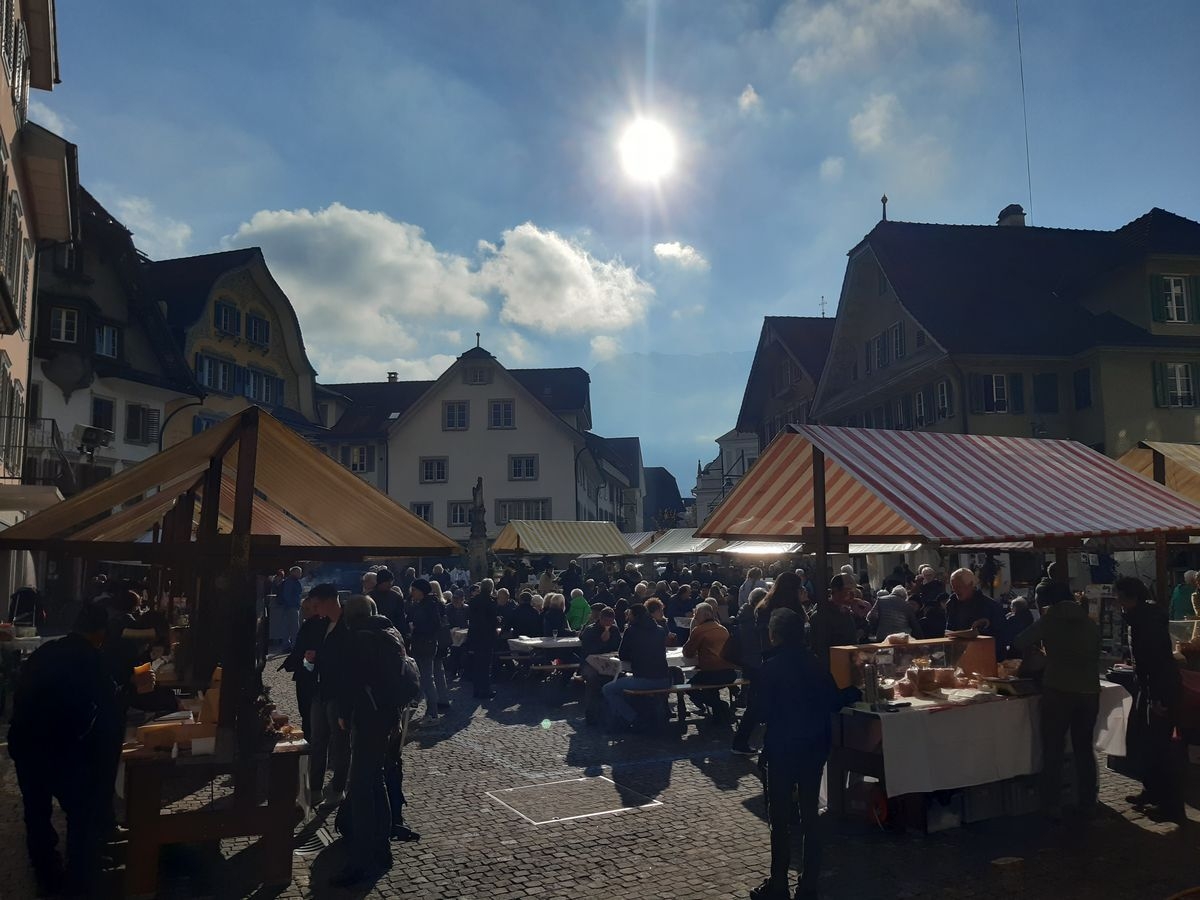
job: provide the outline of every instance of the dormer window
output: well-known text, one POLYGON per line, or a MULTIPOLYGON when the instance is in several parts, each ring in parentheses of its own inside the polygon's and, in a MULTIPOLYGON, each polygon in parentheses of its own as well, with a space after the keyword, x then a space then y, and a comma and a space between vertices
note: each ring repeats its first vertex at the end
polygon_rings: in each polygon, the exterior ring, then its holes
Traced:
POLYGON ((118 355, 119 337, 119 331, 117 327, 110 325, 98 325, 95 330, 95 351, 97 355, 115 359, 118 355))
POLYGON ((236 337, 241 334, 241 315, 237 307, 227 302, 219 301, 215 304, 214 313, 214 327, 217 332, 226 335, 236 337))
POLYGON ((486 385, 491 383, 492 379, 492 371, 490 366, 468 366, 465 371, 464 376, 465 383, 469 385, 486 385))
POLYGON ((246 337, 249 342, 262 347, 270 346, 270 323, 266 318, 248 313, 246 321, 246 337))
POLYGON ((1181 276, 1168 275, 1163 277, 1163 287, 1166 321, 1172 323, 1185 323, 1189 322, 1188 308, 1187 281, 1185 277, 1181 276))

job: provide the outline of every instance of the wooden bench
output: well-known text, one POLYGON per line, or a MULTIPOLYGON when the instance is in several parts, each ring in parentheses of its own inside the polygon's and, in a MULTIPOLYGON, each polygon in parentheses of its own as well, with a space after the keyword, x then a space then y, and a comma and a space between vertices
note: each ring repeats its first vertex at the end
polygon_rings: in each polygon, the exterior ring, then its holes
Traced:
MULTIPOLYGON (((628 696, 643 696, 647 697, 658 696, 666 697, 672 694, 676 695, 678 719, 685 728, 688 720, 685 701, 685 695, 703 691, 718 691, 746 686, 750 684, 749 679, 739 678, 733 681, 717 685, 708 685, 678 684, 663 688, 651 689, 627 689, 623 692, 628 696)), ((734 706, 734 700, 731 689, 730 694, 730 709, 732 713, 734 706)))
POLYGON ((541 664, 529 666, 531 671, 555 671, 576 670, 580 667, 578 663, 552 663, 548 664, 541 664))

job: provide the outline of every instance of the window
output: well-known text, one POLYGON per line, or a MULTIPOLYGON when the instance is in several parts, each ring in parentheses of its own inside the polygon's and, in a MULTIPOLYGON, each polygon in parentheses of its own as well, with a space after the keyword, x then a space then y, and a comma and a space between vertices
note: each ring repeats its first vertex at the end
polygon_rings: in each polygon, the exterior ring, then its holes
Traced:
POLYGON ((373 469, 374 455, 374 448, 363 445, 350 446, 350 463, 349 467, 350 471, 357 473, 364 473, 373 469), (373 463, 368 468, 368 462, 373 463))
POLYGON ((126 420, 125 439, 130 442, 144 444, 148 444, 156 442, 159 436, 160 411, 145 405, 129 403, 126 407, 126 420))
POLYGON ((1192 407, 1196 405, 1195 398, 1192 365, 1185 363, 1166 363, 1167 385, 1167 406, 1172 407, 1192 407))
POLYGON ((91 423, 93 427, 109 431, 114 431, 115 419, 115 403, 112 399, 93 397, 92 402, 91 423))
POLYGON ((467 430, 469 421, 469 401, 448 401, 443 404, 443 430, 467 430))
POLYGON ((496 521, 498 525, 506 524, 511 520, 546 520, 551 519, 551 501, 547 498, 540 499, 529 499, 497 500, 496 521))
POLYGON ((242 384, 242 393, 248 398, 265 404, 277 404, 281 402, 282 396, 282 380, 271 375, 254 369, 245 369, 240 372, 242 384))
POLYGON ((1059 386, 1058 375, 1054 373, 1042 373, 1033 375, 1033 412, 1043 414, 1057 414, 1059 410, 1059 386))
POLYGON ((865 341, 864 366, 864 372, 869 375, 873 369, 873 361, 875 353, 873 341, 869 340, 865 341))
POLYGON ((898 361, 904 357, 906 352, 904 323, 900 322, 893 325, 889 330, 892 355, 892 358, 898 361))
POLYGON ((509 480, 519 481, 538 480, 538 455, 515 455, 509 457, 509 480))
POLYGON ((240 311, 230 303, 218 301, 214 307, 214 328, 220 333, 237 337, 240 333, 240 311))
POLYGON ((457 502, 451 501, 448 506, 448 512, 447 523, 449 527, 465 527, 470 525, 470 513, 472 504, 469 502, 457 502))
POLYGON ((944 380, 937 383, 936 388, 936 418, 938 422, 947 419, 953 415, 953 393, 951 385, 948 380, 944 380))
POLYGON ((446 483, 448 476, 448 460, 445 456, 435 458, 421 458, 420 463, 420 483, 446 483))
POLYGON ((989 376, 987 381, 984 402, 984 411, 990 413, 1006 413, 1008 409, 1008 403, 1007 380, 1005 376, 993 374, 989 376))
POLYGON ((915 332, 914 343, 915 341, 915 347, 919 349, 924 347, 926 343, 926 333, 920 329, 915 332))
POLYGON ((51 340, 56 342, 71 343, 76 343, 78 336, 78 310, 56 307, 51 309, 51 340))
POLYGON ((428 502, 415 502, 410 504, 410 511, 415 515, 428 523, 432 523, 432 504, 428 502))
POLYGON ((889 363, 889 348, 888 335, 885 333, 876 336, 874 339, 875 361, 875 367, 878 369, 884 369, 889 363))
POLYGON ((491 383, 492 379, 492 372, 490 367, 486 366, 471 366, 466 368, 464 375, 464 382, 469 385, 485 385, 491 383))
POLYGON ((1090 408, 1092 404, 1091 377, 1090 368, 1085 368, 1074 371, 1073 382, 1074 404, 1076 410, 1080 410, 1090 408))
POLYGON ((252 315, 248 315, 246 325, 246 336, 249 342, 265 347, 269 345, 270 341, 270 324, 268 320, 260 316, 252 315))
POLYGON ((913 396, 914 408, 914 415, 915 417, 914 424, 919 427, 929 423, 927 416, 926 403, 926 396, 923 391, 919 391, 913 396))
POLYGON ((115 326, 107 325, 98 325, 95 330, 95 354, 115 359, 118 355, 118 330, 115 326))
POLYGON ((211 428, 216 426, 221 420, 217 417, 209 415, 197 415, 193 417, 193 434, 198 434, 211 428))
POLYGON ((970 373, 969 377, 969 396, 971 413, 980 414, 999 414, 1012 413, 1019 414, 1024 412, 1024 400, 1023 375, 1018 373, 1010 374, 986 374, 970 373))
POLYGON ((514 400, 492 400, 489 404, 489 421, 488 428, 493 429, 507 429, 515 427, 514 400))
POLYGON ((1170 323, 1185 323, 1189 322, 1188 307, 1188 301, 1185 277, 1169 275, 1162 278, 1165 313, 1165 320, 1170 323))
POLYGON ((225 393, 234 394, 235 386, 235 367, 232 363, 202 354, 198 354, 196 365, 197 380, 204 386, 225 393))

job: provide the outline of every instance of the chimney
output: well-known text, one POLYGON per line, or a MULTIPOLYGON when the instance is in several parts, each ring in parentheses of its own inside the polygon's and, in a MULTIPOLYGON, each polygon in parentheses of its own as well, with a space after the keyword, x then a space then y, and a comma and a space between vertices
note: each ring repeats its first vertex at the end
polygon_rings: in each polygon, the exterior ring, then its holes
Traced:
POLYGON ((1025 212, 1020 204, 1010 204, 1000 211, 997 220, 997 226, 1025 227, 1025 212))
POLYGON ((387 374, 387 381, 390 383, 396 383, 398 380, 398 372, 393 371, 389 371, 387 374))

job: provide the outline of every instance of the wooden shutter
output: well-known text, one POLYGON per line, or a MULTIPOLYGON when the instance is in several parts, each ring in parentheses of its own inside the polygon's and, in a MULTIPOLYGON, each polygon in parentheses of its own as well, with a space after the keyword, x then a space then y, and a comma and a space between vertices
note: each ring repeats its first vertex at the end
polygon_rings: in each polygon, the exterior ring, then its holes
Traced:
POLYGON ((969 373, 968 378, 969 406, 970 412, 974 414, 983 413, 985 405, 985 391, 984 376, 978 373, 969 373))
POLYGON ((1189 307, 1189 321, 1194 324, 1200 324, 1200 276, 1194 275, 1188 278, 1187 284, 1189 307))
POLYGON ((897 357, 898 359, 906 355, 906 343, 905 326, 903 322, 899 322, 896 326, 897 333, 896 342, 897 357))
POLYGON ((349 445, 343 445, 340 449, 340 457, 342 465, 349 468, 351 464, 351 450, 349 445))
POLYGON ((911 395, 905 394, 901 399, 902 423, 902 427, 910 429, 914 427, 914 421, 913 400, 911 395))
POLYGON ((135 404, 127 404, 126 426, 125 437, 126 441, 140 441, 144 440, 144 408, 135 404))
POLYGON ((241 335, 241 311, 235 307, 232 308, 233 316, 233 324, 232 333, 235 335, 241 335))
POLYGON ((1155 406, 1161 408, 1165 408, 1169 406, 1166 364, 1161 362, 1152 362, 1154 398, 1155 406))
POLYGON ((865 373, 871 373, 873 368, 873 352, 874 352, 871 339, 865 342, 865 373))
POLYGON ((1019 414, 1024 412, 1025 405, 1024 398, 1023 375, 1019 373, 1012 373, 1007 376, 1007 384, 1009 396, 1008 400, 1009 410, 1010 413, 1019 414))
POLYGON ((880 362, 881 366, 886 366, 891 362, 890 349, 890 335, 885 331, 880 335, 879 340, 881 348, 880 362))
POLYGON ((924 424, 927 425, 937 422, 936 392, 934 385, 928 385, 922 389, 925 399, 924 403, 925 407, 925 419, 924 424))
POLYGON ((157 442, 159 438, 161 429, 161 411, 157 409, 147 408, 146 412, 147 420, 147 429, 146 427, 147 440, 151 442, 157 442))
POLYGON ((374 472, 375 470, 376 449, 374 445, 366 445, 366 472, 374 472))
POLYGON ((949 418, 954 415, 954 382, 946 378, 946 396, 947 400, 945 417, 949 418))
POLYGON ((1153 322, 1165 322, 1167 318, 1163 279, 1160 275, 1153 274, 1149 275, 1149 288, 1153 322))
POLYGON ((1189 367, 1190 378, 1193 401, 1193 406, 1200 405, 1200 375, 1200 364, 1190 362, 1189 367))
POLYGON ((248 380, 247 376, 248 372, 246 368, 241 366, 233 365, 233 393, 236 395, 246 395, 248 380))

